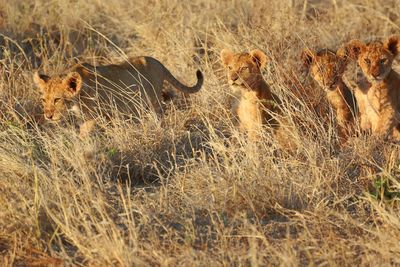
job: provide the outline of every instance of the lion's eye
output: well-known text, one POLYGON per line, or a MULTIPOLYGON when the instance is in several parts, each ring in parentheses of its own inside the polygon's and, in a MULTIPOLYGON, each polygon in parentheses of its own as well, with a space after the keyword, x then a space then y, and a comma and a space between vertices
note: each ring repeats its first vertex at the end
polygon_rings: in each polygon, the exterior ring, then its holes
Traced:
POLYGON ((366 58, 364 59, 365 63, 369 65, 371 62, 369 59, 366 58))
POLYGON ((233 68, 230 64, 228 67, 229 70, 232 70, 233 68))
POLYGON ((385 64, 387 62, 387 58, 384 58, 380 60, 381 65, 382 64, 385 64))
POLYGON ((247 66, 243 66, 241 69, 242 71, 247 70, 250 68, 247 66))
POLYGON ((58 103, 61 99, 62 98, 55 98, 54 100, 54 104, 58 103))

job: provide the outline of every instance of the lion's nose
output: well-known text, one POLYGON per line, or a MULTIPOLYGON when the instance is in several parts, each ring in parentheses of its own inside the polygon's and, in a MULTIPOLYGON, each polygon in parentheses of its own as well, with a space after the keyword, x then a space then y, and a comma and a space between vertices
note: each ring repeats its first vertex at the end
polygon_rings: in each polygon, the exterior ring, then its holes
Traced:
POLYGON ((45 118, 49 120, 51 120, 53 118, 53 114, 45 114, 45 118))
POLYGON ((379 68, 375 68, 371 71, 373 72, 371 73, 374 78, 377 78, 380 74, 380 69, 379 68))

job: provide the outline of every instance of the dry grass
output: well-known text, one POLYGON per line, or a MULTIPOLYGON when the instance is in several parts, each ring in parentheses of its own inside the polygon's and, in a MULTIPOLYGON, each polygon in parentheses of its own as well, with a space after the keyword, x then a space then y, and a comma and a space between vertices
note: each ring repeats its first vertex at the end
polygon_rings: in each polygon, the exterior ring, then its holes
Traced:
POLYGON ((212 266, 290 266, 303 265, 356 266, 400 265, 400 223, 398 199, 400 166, 398 145, 378 143, 367 136, 354 137, 345 148, 339 149, 329 110, 315 111, 315 103, 324 103, 319 88, 299 71, 299 56, 302 48, 334 48, 352 38, 381 38, 400 31, 400 6, 398 1, 359 0, 311 1, 307 6, 301 1, 221 1, 199 0, 194 1, 62 0, 0 0, 1 55, 0 68, 0 263, 5 266, 148 266, 205 265, 212 266), (182 81, 193 84, 195 69, 200 68, 205 74, 205 84, 202 90, 191 98, 191 106, 186 108, 172 104, 183 101, 179 94, 167 105, 164 117, 144 116, 140 123, 131 123, 116 119, 88 139, 81 141, 73 123, 59 127, 32 123, 31 117, 40 114, 40 98, 30 76, 37 66, 51 74, 63 71, 78 59, 92 63, 117 62, 134 55, 148 55, 158 58, 182 81), (264 76, 284 102, 284 108, 294 129, 291 133, 298 149, 289 153, 281 148, 267 132, 259 144, 248 143, 238 132, 230 118, 229 99, 230 92, 218 56, 221 49, 226 47, 238 51, 260 48, 271 58, 264 76), (312 92, 312 97, 297 95, 288 79, 312 92))

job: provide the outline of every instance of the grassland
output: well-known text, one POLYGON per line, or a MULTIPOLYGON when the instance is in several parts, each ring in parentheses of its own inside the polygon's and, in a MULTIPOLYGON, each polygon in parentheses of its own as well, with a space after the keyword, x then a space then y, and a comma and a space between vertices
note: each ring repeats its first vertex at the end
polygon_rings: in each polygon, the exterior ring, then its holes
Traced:
MULTIPOLYGON (((361 134, 354 137, 344 147, 339 148, 333 115, 317 85, 301 71, 299 56, 304 47, 335 49, 342 43, 354 38, 365 40, 381 39, 400 30, 400 2, 396 0, 311 1, 307 6, 301 1, 196 0, 192 1, 164 0, 131 1, 127 0, 12 0, 0 0, 0 196, 0 266, 336 266, 377 266, 400 265, 400 225, 399 208, 400 174, 399 147, 361 134), (40 93, 33 84, 32 73, 37 69, 50 74, 63 72, 78 61, 100 64, 116 63, 136 55, 148 55, 159 59, 182 81, 188 84, 194 83, 196 69, 201 69, 206 77, 203 89, 186 101, 179 92, 165 107, 165 115, 156 117, 149 111, 138 124, 116 118, 85 140, 80 140, 74 121, 59 126, 35 123, 35 119, 41 112, 40 93), (239 133, 230 113, 231 94, 218 55, 224 47, 239 52, 259 48, 266 52, 270 60, 264 74, 273 91, 280 96, 296 150, 288 152, 267 132, 258 144, 251 143, 239 133), (295 93, 298 88, 309 94, 300 95, 295 93)), ((351 85, 354 66, 350 66, 345 80, 351 85)))

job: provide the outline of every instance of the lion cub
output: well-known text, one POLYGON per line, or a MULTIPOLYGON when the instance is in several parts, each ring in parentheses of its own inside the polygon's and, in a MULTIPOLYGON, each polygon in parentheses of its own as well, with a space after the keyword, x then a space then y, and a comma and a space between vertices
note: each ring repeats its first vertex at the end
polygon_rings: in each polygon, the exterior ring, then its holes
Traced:
POLYGON ((373 42, 366 44, 358 40, 352 40, 345 46, 347 55, 352 59, 357 61, 366 79, 365 81, 360 82, 356 91, 356 97, 359 105, 361 116, 361 128, 364 130, 371 130, 373 135, 379 136, 385 138, 393 138, 400 141, 399 125, 400 97, 400 75, 392 69, 392 64, 400 49, 399 36, 391 36, 384 42, 373 42))
POLYGON ((310 73, 313 78, 325 92, 328 100, 330 104, 336 112, 336 119, 338 126, 338 131, 339 137, 343 142, 347 140, 354 122, 354 117, 356 108, 355 99, 352 93, 343 81, 342 77, 346 69, 347 61, 345 55, 342 55, 341 51, 335 52, 327 49, 323 49, 316 52, 306 48, 302 53, 301 57, 304 65, 310 73))
POLYGON ((185 93, 196 93, 201 89, 203 82, 203 76, 201 72, 197 70, 197 83, 192 87, 186 86, 177 80, 164 65, 154 58, 148 57, 135 57, 124 63, 117 65, 93 66, 85 63, 74 67, 68 74, 50 77, 42 74, 34 73, 34 81, 41 91, 45 118, 49 121, 55 122, 61 120, 71 110, 83 117, 84 122, 81 126, 81 136, 86 135, 94 125, 94 120, 100 115, 109 119, 113 116, 113 111, 117 110, 123 114, 137 116, 140 114, 140 110, 143 105, 153 108, 157 111, 161 110, 160 102, 162 98, 163 81, 166 80, 176 88, 185 93))
POLYGON ((234 108, 240 123, 240 129, 248 133, 251 140, 256 140, 263 124, 269 124, 273 126, 276 123, 269 112, 275 110, 275 99, 272 94, 269 87, 262 77, 261 69, 265 67, 267 60, 266 55, 261 51, 257 49, 247 53, 241 53, 235 54, 229 50, 223 49, 220 55, 222 63, 227 70, 228 82, 233 91, 240 94, 240 99, 234 108))

